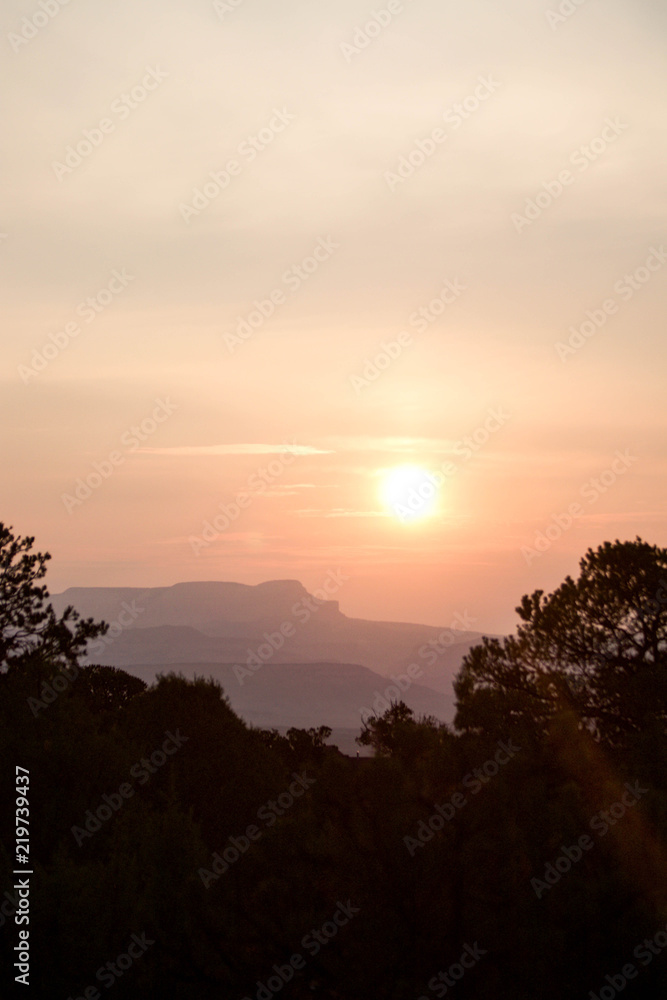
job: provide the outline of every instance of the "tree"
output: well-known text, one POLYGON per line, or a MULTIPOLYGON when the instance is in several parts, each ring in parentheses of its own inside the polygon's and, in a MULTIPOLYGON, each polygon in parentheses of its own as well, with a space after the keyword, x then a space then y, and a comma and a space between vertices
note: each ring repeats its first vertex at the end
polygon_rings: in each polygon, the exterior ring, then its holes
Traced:
POLYGON ((86 666, 72 682, 72 693, 81 696, 93 713, 99 714, 106 711, 117 711, 126 707, 132 699, 147 689, 146 682, 117 667, 97 665, 86 666))
POLYGON ((516 634, 502 640, 485 638, 467 654, 455 683, 457 702, 456 727, 468 731, 524 727, 541 734, 547 732, 557 712, 574 714, 580 726, 610 746, 622 746, 631 735, 640 733, 650 720, 664 735, 667 725, 667 550, 652 546, 638 538, 633 542, 606 542, 595 551, 590 548, 580 562, 580 576, 575 582, 569 575, 556 591, 546 597, 541 589, 524 598, 516 610, 522 620, 516 634))
POLYGON ((76 663, 78 657, 84 652, 88 641, 106 632, 109 626, 103 622, 97 623, 91 618, 82 620, 72 606, 68 606, 59 618, 51 605, 47 605, 48 591, 45 585, 38 586, 37 582, 45 576, 47 562, 51 557, 49 553, 30 553, 35 537, 18 537, 13 534, 13 529, 0 522, 0 671, 5 672, 10 668, 41 660, 60 665, 76 663))
POLYGON ((413 710, 402 701, 392 701, 389 707, 382 716, 373 716, 365 721, 361 733, 355 740, 360 746, 372 746, 377 756, 385 756, 400 755, 413 758, 440 745, 449 734, 448 726, 431 716, 422 717, 415 719, 413 710))
POLYGON ((337 748, 325 744, 332 734, 331 727, 321 726, 316 728, 312 727, 306 730, 293 727, 288 729, 285 736, 281 735, 277 729, 264 730, 260 728, 258 732, 264 744, 274 752, 289 766, 297 766, 306 762, 321 762, 328 753, 335 752, 337 748))

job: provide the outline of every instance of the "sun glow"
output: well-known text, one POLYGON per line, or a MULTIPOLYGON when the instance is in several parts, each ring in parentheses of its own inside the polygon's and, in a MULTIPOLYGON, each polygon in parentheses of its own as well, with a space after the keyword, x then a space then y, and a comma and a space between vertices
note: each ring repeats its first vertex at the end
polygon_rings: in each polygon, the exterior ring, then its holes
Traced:
POLYGON ((402 465, 383 472, 380 488, 380 496, 383 503, 394 516, 406 524, 432 516, 439 508, 439 484, 437 474, 415 465, 402 465))

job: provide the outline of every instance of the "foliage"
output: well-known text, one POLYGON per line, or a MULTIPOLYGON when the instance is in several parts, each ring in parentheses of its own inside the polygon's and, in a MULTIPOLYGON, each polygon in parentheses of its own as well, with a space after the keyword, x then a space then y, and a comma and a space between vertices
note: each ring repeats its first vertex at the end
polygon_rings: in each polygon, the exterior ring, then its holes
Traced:
POLYGON ((107 632, 108 626, 104 623, 96 623, 91 619, 82 620, 71 605, 58 617, 51 605, 47 605, 48 591, 46 586, 36 584, 46 574, 46 563, 52 557, 47 553, 31 553, 34 537, 19 538, 13 534, 13 529, 0 522, 0 670, 19 667, 37 655, 58 665, 74 663, 85 650, 88 641, 107 632))
MULTIPOLYGON (((508 651, 493 649, 497 674, 475 675, 479 652, 464 667, 459 714, 468 725, 455 732, 399 703, 366 724, 359 740, 377 751, 373 759, 350 759, 327 746, 329 727, 259 731, 239 720, 215 680, 167 674, 148 686, 122 671, 100 665, 87 668, 35 717, 27 701, 36 688, 32 665, 0 674, 0 776, 0 802, 14 802, 14 764, 30 773, 31 996, 84 996, 100 968, 126 951, 133 933, 154 942, 112 985, 117 999, 168 995, 178 1000, 263 996, 283 990, 259 988, 300 954, 305 964, 285 984, 285 997, 348 1000, 371 996, 402 1000, 443 995, 439 972, 455 966, 467 945, 481 948, 484 956, 455 983, 457 999, 498 1000, 597 995, 628 962, 638 968, 637 996, 664 996, 667 978, 663 954, 641 964, 635 950, 667 925, 667 740, 658 696, 636 683, 626 709, 613 698, 612 675, 636 677, 662 662, 660 577, 662 553, 632 547, 587 554, 578 583, 567 582, 556 597, 523 600, 525 632, 508 651), (536 654, 563 650, 558 661, 542 656, 543 675, 555 670, 554 689, 538 685, 536 654), (620 810, 627 783, 642 790, 637 802, 620 810), (341 904, 356 911, 346 925, 332 921, 341 904), (593 845, 577 859, 572 847, 586 833, 593 845), (622 756, 606 752, 621 733, 625 742, 622 756), (642 696, 649 724, 636 731, 642 696), (555 879, 545 884, 545 871, 560 857, 555 879), (595 821, 606 814, 610 823, 602 836, 595 821), (562 864, 564 848, 577 860, 562 864), (321 946, 311 947, 326 926, 321 946)), ((0 978, 14 977, 14 807, 0 814, 0 978)), ((57 670, 40 646, 46 676, 57 670)))
POLYGON ((667 722, 667 551, 637 539, 633 542, 607 542, 595 551, 589 549, 580 564, 580 575, 576 581, 570 577, 549 597, 539 590, 524 598, 517 611, 523 623, 515 635, 502 640, 485 638, 482 644, 469 651, 455 685, 458 705, 456 724, 460 729, 478 731, 522 729, 546 735, 556 714, 568 712, 580 720, 581 725, 610 747, 619 747, 654 722, 664 733, 667 722))
POLYGON ((337 748, 327 747, 326 742, 330 737, 332 732, 331 727, 321 726, 304 729, 293 727, 289 729, 283 737, 277 729, 259 730, 259 734, 264 744, 274 752, 289 766, 295 766, 309 761, 320 762, 327 753, 337 748))
POLYGON ((355 740, 362 746, 371 746, 377 755, 382 756, 401 755, 411 760, 441 744, 449 734, 448 727, 433 717, 427 716, 415 719, 413 710, 401 701, 392 701, 389 707, 382 716, 372 716, 364 722, 361 733, 355 740))

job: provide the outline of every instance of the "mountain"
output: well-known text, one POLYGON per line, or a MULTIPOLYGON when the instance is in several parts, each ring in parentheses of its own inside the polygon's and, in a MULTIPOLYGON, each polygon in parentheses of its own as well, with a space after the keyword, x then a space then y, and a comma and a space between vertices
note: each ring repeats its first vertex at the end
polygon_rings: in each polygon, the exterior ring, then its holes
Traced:
MULTIPOLYGON (((221 621, 251 622, 263 619, 272 620, 287 618, 295 603, 309 597, 307 590, 297 580, 271 581, 253 586, 226 582, 193 582, 176 584, 170 587, 146 588, 116 588, 110 587, 70 588, 61 594, 51 596, 51 602, 57 611, 69 603, 83 614, 110 621, 114 620, 121 611, 123 603, 135 602, 140 611, 140 625, 144 627, 164 624, 187 625, 204 630, 207 624, 215 624, 221 621)), ((327 602, 337 609, 337 602, 327 602)))
MULTIPOLYGON (((265 727, 296 726, 302 728, 324 725, 337 729, 353 729, 358 734, 364 720, 375 710, 384 711, 382 699, 387 695, 388 680, 360 665, 341 663, 275 664, 265 665, 249 676, 239 679, 233 664, 211 663, 174 663, 167 668, 190 678, 197 676, 212 677, 220 681, 233 709, 248 722, 265 727)), ((431 714, 444 721, 453 716, 453 698, 417 683, 412 683, 400 696, 418 715, 431 714)), ((155 664, 135 664, 126 669, 149 683, 153 681, 159 669, 155 664)))
POLYGON ((72 604, 81 615, 110 623, 109 633, 89 646, 88 661, 118 666, 151 679, 162 668, 209 674, 213 668, 238 711, 248 719, 261 714, 262 724, 301 725, 307 716, 315 724, 358 725, 360 708, 375 691, 384 692, 393 678, 411 675, 408 694, 403 699, 419 713, 426 712, 448 721, 453 715, 452 681, 468 648, 480 641, 480 633, 409 623, 385 622, 351 618, 341 612, 337 601, 316 597, 295 580, 276 580, 253 586, 226 582, 196 582, 156 588, 72 588, 49 598, 57 613, 72 604), (233 666, 262 666, 240 686, 233 666))

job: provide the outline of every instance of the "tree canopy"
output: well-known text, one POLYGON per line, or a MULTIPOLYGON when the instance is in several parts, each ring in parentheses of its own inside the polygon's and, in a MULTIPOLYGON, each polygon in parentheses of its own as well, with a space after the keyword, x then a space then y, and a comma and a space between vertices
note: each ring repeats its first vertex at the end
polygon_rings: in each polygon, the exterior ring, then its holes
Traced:
POLYGON ((12 529, 0 521, 0 670, 4 671, 36 659, 47 660, 55 665, 73 664, 84 651, 89 640, 105 633, 109 629, 105 622, 96 623, 92 618, 84 619, 69 605, 59 618, 52 606, 46 603, 49 596, 47 586, 36 583, 46 575, 46 563, 51 557, 49 553, 31 553, 35 538, 15 536, 12 529))
POLYGON ((402 701, 392 701, 389 708, 380 716, 369 717, 364 723, 361 732, 355 741, 361 746, 371 746, 378 756, 386 756, 399 755, 409 759, 415 758, 441 745, 449 735, 449 728, 431 715, 415 718, 413 710, 402 701))
MULTIPOLYGON (((665 996, 667 896, 667 748, 662 697, 656 684, 663 666, 664 552, 638 542, 608 545, 584 557, 581 576, 547 597, 540 592, 522 601, 519 636, 471 651, 459 678, 458 731, 398 703, 366 723, 359 740, 376 752, 362 763, 329 747, 330 727, 259 731, 237 716, 216 679, 159 674, 151 685, 109 666, 81 667, 36 714, 29 705, 38 680, 32 662, 0 673, 0 757, 29 776, 31 986, 38 997, 99 995, 100 971, 118 967, 113 997, 164 996, 185 1000, 283 995, 294 1000, 376 997, 398 1000, 444 996, 448 982, 458 1000, 607 996, 631 965, 641 996, 665 996), (120 962, 133 935, 144 935, 151 947, 130 967, 120 962), (643 712, 654 721, 653 738, 632 740, 643 712), (601 740, 633 744, 621 754, 610 753, 601 740), (615 685, 625 683, 625 699, 615 696, 615 685)), ((0 768, 0 837, 0 982, 15 978, 17 893, 14 767, 0 768)), ((19 665, 22 641, 49 661, 38 617, 29 618, 39 559, 12 577, 24 596, 11 593, 5 571, 2 618, 19 665)), ((26 540, 13 559, 29 553, 26 540)))
POLYGON ((502 640, 487 638, 467 653, 455 685, 457 700, 456 726, 461 730, 510 729, 519 728, 545 733, 557 713, 565 711, 575 714, 584 728, 609 745, 622 745, 629 736, 640 732, 649 720, 664 731, 667 717, 667 551, 638 539, 631 541, 606 542, 596 550, 589 549, 581 561, 577 581, 568 576, 555 592, 547 596, 540 589, 523 599, 517 610, 522 622, 515 635, 502 640))

